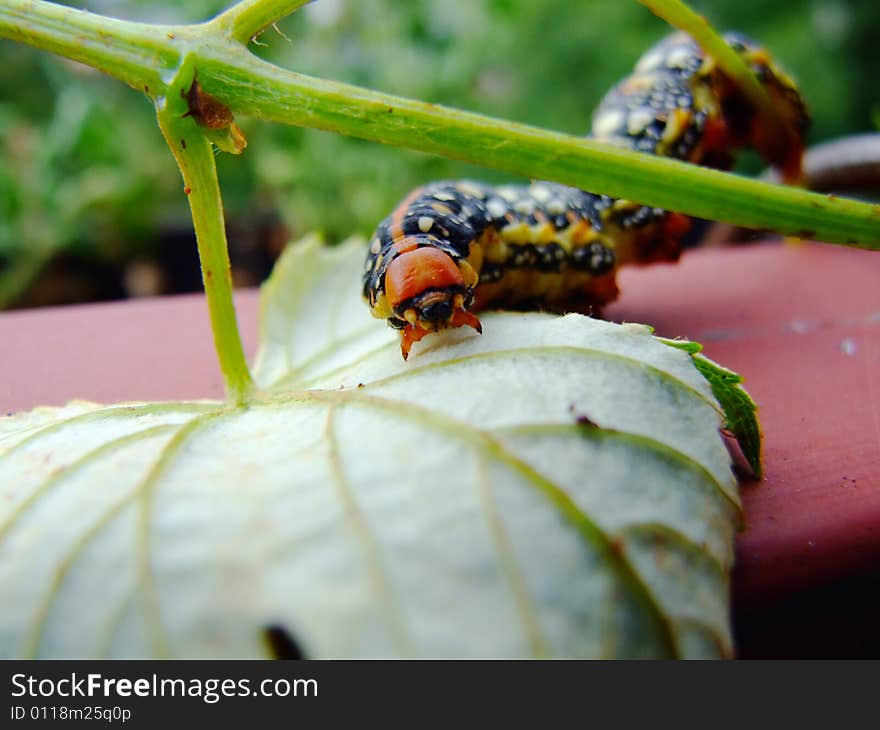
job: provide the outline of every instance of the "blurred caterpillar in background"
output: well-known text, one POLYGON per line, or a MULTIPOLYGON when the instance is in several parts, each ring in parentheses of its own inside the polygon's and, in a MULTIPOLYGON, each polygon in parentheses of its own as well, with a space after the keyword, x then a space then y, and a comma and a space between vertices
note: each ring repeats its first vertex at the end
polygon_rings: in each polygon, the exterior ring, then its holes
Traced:
MULTIPOLYGON (((402 333, 401 349, 405 360, 412 345, 433 331, 465 325, 482 331, 474 312, 489 306, 587 312, 617 298, 616 271, 622 264, 677 260, 691 220, 687 216, 549 182, 494 187, 470 181, 432 183, 412 191, 379 226, 371 240, 363 280, 363 295, 375 317, 383 318, 402 333)), ((594 115, 591 137, 608 143, 722 169, 731 167, 734 149, 749 145, 782 170, 787 180, 798 180, 809 115, 796 85, 774 64, 767 51, 738 34, 725 34, 725 41, 740 54, 772 97, 789 132, 787 145, 781 151, 779 141, 767 139, 748 100, 687 35, 678 33, 658 43, 639 60, 634 72, 604 97, 594 115)))

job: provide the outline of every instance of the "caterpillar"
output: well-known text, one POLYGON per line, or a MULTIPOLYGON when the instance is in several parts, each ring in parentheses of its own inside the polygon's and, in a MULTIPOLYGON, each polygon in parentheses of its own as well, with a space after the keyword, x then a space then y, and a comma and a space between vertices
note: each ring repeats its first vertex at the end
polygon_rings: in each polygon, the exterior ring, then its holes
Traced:
MULTIPOLYGON (((476 312, 491 306, 589 312, 617 298, 616 271, 623 264, 677 260, 691 220, 687 216, 550 182, 495 187, 469 180, 435 182, 412 191, 378 227, 371 239, 364 268, 363 295, 373 314, 401 332, 401 353, 406 360, 413 344, 434 331, 465 325, 482 332, 476 312)), ((593 115, 591 137, 608 143, 722 169, 731 167, 734 149, 748 145, 781 170, 788 181, 797 179, 810 116, 797 86, 773 61, 767 51, 739 34, 725 34, 725 41, 750 65, 773 100, 790 135, 782 150, 778 140, 767 139, 752 107, 736 87, 686 34, 677 33, 660 42, 640 58, 633 73, 608 92, 593 115)))

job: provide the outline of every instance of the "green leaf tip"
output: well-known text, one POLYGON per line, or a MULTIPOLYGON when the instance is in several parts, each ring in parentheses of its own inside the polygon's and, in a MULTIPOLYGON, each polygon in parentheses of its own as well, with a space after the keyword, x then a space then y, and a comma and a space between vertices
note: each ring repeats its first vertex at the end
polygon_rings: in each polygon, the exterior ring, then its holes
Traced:
POLYGON ((671 339, 659 337, 657 339, 672 347, 683 350, 691 354, 696 354, 701 352, 703 348, 701 344, 697 342, 687 340, 671 339))
POLYGON ((741 386, 743 378, 701 355, 696 355, 692 357, 698 370, 702 373, 709 383, 724 412, 726 420, 726 427, 735 437, 756 479, 763 478, 763 470, 761 454, 762 444, 762 436, 757 415, 757 404, 741 386))
POLYGON ((757 414, 757 405, 742 385, 744 377, 699 354, 703 348, 699 343, 688 341, 656 338, 669 346, 688 352, 691 356, 695 366, 709 384, 715 397, 718 401, 726 420, 725 427, 735 438, 755 477, 760 480, 763 476, 762 453, 762 436, 757 414))

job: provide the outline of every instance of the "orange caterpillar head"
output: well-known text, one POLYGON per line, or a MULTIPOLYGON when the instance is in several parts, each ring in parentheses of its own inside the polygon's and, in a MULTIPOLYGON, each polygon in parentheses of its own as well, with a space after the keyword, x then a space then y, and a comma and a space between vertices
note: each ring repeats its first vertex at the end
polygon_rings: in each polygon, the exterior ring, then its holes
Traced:
POLYGON ((385 273, 385 294, 393 315, 387 320, 391 326, 402 331, 401 351, 405 360, 412 345, 428 334, 446 328, 467 325, 481 333, 481 326, 477 317, 466 310, 473 302, 473 289, 477 277, 468 263, 464 261, 456 263, 450 255, 440 249, 428 246, 423 246, 410 249, 398 255, 389 265, 385 273))

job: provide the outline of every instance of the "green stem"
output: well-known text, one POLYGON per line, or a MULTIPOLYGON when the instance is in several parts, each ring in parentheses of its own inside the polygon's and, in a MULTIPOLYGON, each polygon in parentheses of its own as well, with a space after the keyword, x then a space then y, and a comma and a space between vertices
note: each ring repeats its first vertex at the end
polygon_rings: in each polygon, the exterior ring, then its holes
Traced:
POLYGON ((217 354, 224 379, 228 398, 238 403, 245 401, 254 387, 247 365, 237 323, 232 294, 232 282, 222 206, 212 145, 203 132, 188 114, 188 106, 182 93, 189 89, 194 80, 194 65, 188 57, 168 90, 168 96, 158 107, 157 114, 160 127, 181 171, 196 233, 202 275, 217 354))
POLYGON ((222 29, 234 40, 246 44, 263 30, 287 15, 313 0, 242 0, 215 18, 211 23, 222 29))
POLYGON ((395 96, 283 70, 252 56, 225 56, 206 45, 200 57, 200 82, 208 92, 224 100, 237 113, 246 113, 277 122, 317 128, 466 161, 532 178, 546 179, 708 219, 880 251, 880 206, 769 184, 659 156, 646 155, 594 141, 395 96))
MULTIPOLYGON (((202 87, 234 111, 284 123, 312 127, 450 157, 530 177, 547 179, 705 218, 864 248, 880 249, 880 206, 762 183, 672 160, 606 146, 596 142, 286 71, 258 59, 224 33, 211 33, 212 23, 176 28, 111 20, 37 0, 0 0, 0 36, 10 37, 95 66, 137 88, 149 86, 151 96, 165 95, 168 77, 185 51, 194 57, 202 87)), ((248 0, 239 12, 240 22, 239 34, 294 6, 294 1, 248 0)))
POLYGON ((178 66, 181 55, 177 47, 178 35, 187 31, 173 26, 150 25, 114 19, 40 0, 0 0, 0 36, 28 44, 99 69, 135 88, 152 95, 159 93, 167 86, 164 78, 178 66))

